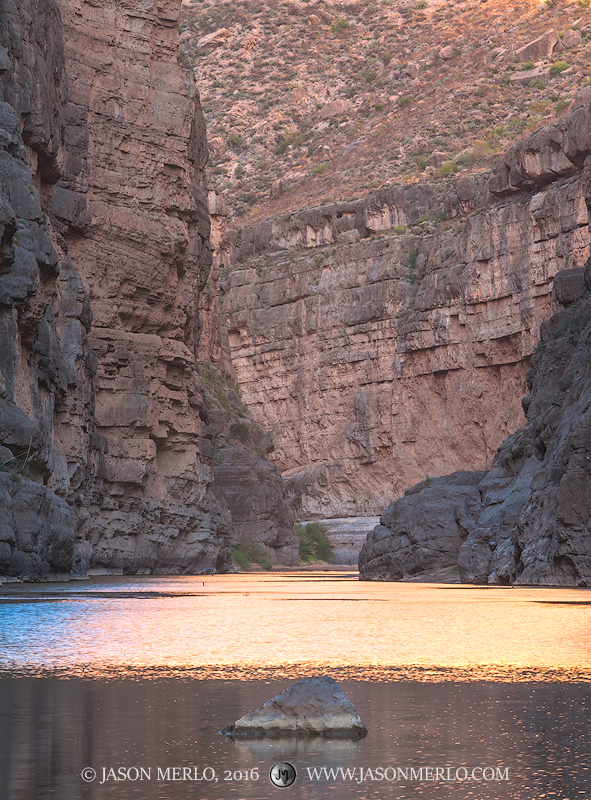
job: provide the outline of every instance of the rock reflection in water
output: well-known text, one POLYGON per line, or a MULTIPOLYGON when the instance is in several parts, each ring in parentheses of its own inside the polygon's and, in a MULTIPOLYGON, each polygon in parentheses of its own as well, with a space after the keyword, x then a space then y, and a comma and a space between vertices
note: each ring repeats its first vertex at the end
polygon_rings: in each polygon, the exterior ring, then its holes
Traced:
POLYGON ((358 583, 354 573, 325 575, 246 575, 205 577, 100 579, 83 584, 1 587, 0 602, 0 800, 271 800, 278 795, 267 776, 275 760, 295 762, 299 777, 289 790, 292 800, 408 800, 508 800, 586 800, 591 782, 591 644, 588 619, 589 590, 358 583), (334 676, 370 731, 360 742, 316 740, 232 741, 218 731, 301 677, 320 673, 334 676), (496 766, 509 769, 510 783, 370 782, 311 780, 306 771, 317 767, 353 769, 388 765, 398 767, 496 766), (214 767, 219 783, 157 781, 156 769, 172 767, 214 767), (103 768, 142 767, 154 770, 151 781, 100 782, 103 768), (98 780, 85 784, 80 775, 85 766, 97 769, 98 780))
POLYGON ((591 782, 591 726, 591 688, 588 684, 430 683, 399 682, 391 683, 349 682, 341 685, 369 726, 369 736, 358 742, 322 739, 252 740, 234 741, 217 733, 228 715, 237 717, 263 697, 285 688, 285 682, 193 681, 179 680, 113 681, 37 679, 5 679, 0 682, 0 797, 4 800, 227 800, 272 800, 278 795, 268 778, 273 763, 286 760, 297 768, 298 777, 288 796, 293 800, 373 800, 422 798, 426 800, 559 800, 583 798, 591 782), (358 778, 360 768, 459 767, 507 767, 509 781, 450 783, 439 781, 362 781, 342 778, 341 769, 358 778), (214 768, 218 782, 158 780, 157 770, 175 767, 196 769, 201 776, 205 767, 214 768), (105 770, 123 767, 151 770, 150 780, 101 781, 105 770), (336 770, 336 781, 312 780, 307 770, 336 770), (89 766, 98 772, 96 780, 85 784, 80 773, 89 766))
POLYGON ((313 757, 325 764, 332 763, 337 759, 343 762, 351 761, 356 752, 356 741, 341 739, 330 739, 306 737, 284 737, 276 739, 240 739, 236 738, 232 740, 237 752, 249 756, 256 756, 259 760, 271 763, 282 760, 300 760, 306 758, 313 757))

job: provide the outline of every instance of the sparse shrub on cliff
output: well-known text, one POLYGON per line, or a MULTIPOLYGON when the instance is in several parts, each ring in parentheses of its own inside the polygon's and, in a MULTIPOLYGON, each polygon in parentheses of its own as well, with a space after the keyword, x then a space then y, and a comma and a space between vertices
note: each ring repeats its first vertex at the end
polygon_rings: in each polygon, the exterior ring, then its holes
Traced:
POLYGON ((315 561, 323 561, 330 564, 334 556, 333 548, 326 534, 326 528, 316 522, 312 522, 302 526, 299 522, 294 526, 293 531, 294 535, 298 537, 300 544, 299 554, 301 560, 307 563, 315 561))
POLYGON ((528 86, 532 88, 536 88, 540 90, 542 90, 546 88, 546 84, 543 80, 543 79, 538 77, 533 80, 529 82, 528 86))
POLYGON ((271 569, 271 564, 264 548, 261 544, 250 539, 246 539, 231 545, 232 561, 234 566, 239 566, 246 570, 250 569, 253 563, 258 564, 266 569, 271 569))
POLYGON ((321 174, 328 166, 328 162, 324 162, 322 163, 317 165, 310 170, 310 175, 313 176, 321 174))
POLYGON ((246 424, 242 422, 233 422, 229 428, 230 435, 233 439, 237 439, 243 443, 249 442, 251 436, 250 430, 246 424))
POLYGON ((345 29, 349 27, 350 24, 348 19, 344 17, 341 17, 334 21, 331 27, 331 31, 336 34, 345 29))
POLYGON ((419 247, 413 247, 409 253, 408 260, 408 266, 413 267, 413 269, 415 265, 419 254, 419 247))
POLYGON ((228 136, 228 143, 232 149, 241 149, 244 145, 244 141, 242 137, 237 134, 233 133, 228 136))
POLYGON ((446 161, 438 167, 435 173, 436 177, 448 177, 455 173, 459 168, 457 164, 451 161, 446 161))
POLYGON ((305 142, 308 137, 304 132, 294 132, 286 135, 279 143, 277 149, 278 154, 283 154, 289 146, 298 146, 305 142))
POLYGON ((35 480, 35 478, 25 462, 17 459, 11 459, 10 461, 0 464, 0 472, 8 473, 11 476, 16 480, 18 480, 23 477, 29 480, 35 480))
POLYGON ((473 149, 469 149, 464 151, 457 156, 455 160, 455 164, 471 168, 477 160, 478 156, 473 149))
POLYGON ((407 226, 405 225, 398 225, 400 226, 395 226, 393 229, 394 234, 397 235, 401 235, 406 233, 407 231, 407 226))
POLYGON ((560 61, 551 65, 550 70, 550 76, 553 77, 569 68, 570 65, 566 62, 560 61))

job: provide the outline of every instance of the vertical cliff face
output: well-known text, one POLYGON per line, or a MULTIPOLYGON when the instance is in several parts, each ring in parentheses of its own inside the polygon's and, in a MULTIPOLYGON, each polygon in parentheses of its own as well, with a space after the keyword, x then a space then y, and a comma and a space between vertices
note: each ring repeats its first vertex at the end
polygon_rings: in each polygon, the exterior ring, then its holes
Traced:
POLYGON ((230 567, 230 539, 252 538, 266 546, 272 561, 290 562, 298 555, 291 536, 292 513, 284 503, 282 483, 265 458, 267 438, 248 416, 238 397, 231 415, 221 406, 206 378, 215 373, 227 391, 233 378, 226 333, 218 325, 215 298, 217 272, 212 270, 212 251, 224 216, 212 207, 215 227, 212 245, 204 168, 207 158, 205 127, 193 74, 179 54, 177 24, 181 0, 103 3, 44 0, 17 3, 0 0, 0 81, 4 103, 0 107, 0 377, 0 575, 40 578, 90 570, 180 572, 223 571, 230 567), (234 459, 242 464, 238 492, 224 464, 234 459), (232 428, 252 434, 252 447, 238 441, 232 428), (220 458, 220 436, 229 447, 220 458))
POLYGON ((64 107, 64 153, 62 174, 49 205, 49 213, 59 229, 88 292, 93 313, 91 343, 98 360, 96 383, 96 426, 106 442, 104 481, 100 493, 91 499, 79 532, 81 551, 92 565, 125 569, 222 569, 230 553, 223 545, 227 522, 209 487, 213 479, 206 416, 196 361, 199 324, 196 305, 212 264, 203 170, 207 157, 204 123, 192 75, 179 60, 177 26, 180 2, 165 2, 96 4, 65 1, 59 2, 63 18, 66 68, 69 78, 69 95, 64 107))
MULTIPOLYGON (((489 473, 459 473, 416 485, 384 512, 379 524, 369 536, 358 558, 362 580, 398 580, 413 574, 454 565, 463 582, 503 584, 591 585, 591 260, 583 266, 572 266, 554 275, 552 305, 560 310, 541 324, 539 341, 526 382, 532 393, 522 401, 528 423, 501 443, 489 473)), ((564 198, 580 195, 579 220, 591 205, 591 106, 587 105, 570 114, 561 125, 540 130, 507 153, 499 173, 490 181, 491 190, 501 197, 531 192, 534 196, 523 198, 535 213, 553 203, 556 213, 547 217, 542 230, 547 235, 558 228, 567 205, 564 198)), ((580 226, 568 250, 555 248, 562 255, 573 255, 573 241, 587 241, 585 226, 580 226)))
POLYGON ((88 299, 79 275, 59 244, 42 208, 60 174, 61 112, 66 90, 66 82, 60 13, 55 2, 17 3, 5 1, 0 4, 0 85, 4 102, 0 103, 0 545, 0 573, 37 578, 47 574, 83 573, 87 567, 75 546, 76 524, 73 508, 99 477, 102 445, 94 424, 94 389, 91 381, 97 364, 88 342, 91 317, 88 299))
POLYGON ((297 514, 305 518, 378 513, 417 480, 458 470, 490 468, 496 447, 525 420, 520 404, 531 355, 538 340, 541 322, 552 313, 552 279, 559 269, 581 267, 590 252, 585 170, 568 160, 568 171, 548 171, 539 157, 540 173, 548 176, 546 191, 525 193, 500 201, 490 194, 483 179, 462 178, 447 188, 439 185, 379 190, 354 203, 325 206, 229 234, 224 303, 234 364, 242 394, 255 419, 271 427, 275 444, 274 457, 291 485, 297 514))
POLYGON ((415 576, 433 580, 433 571, 447 567, 464 582, 500 584, 591 585, 591 258, 586 267, 558 272, 553 292, 558 305, 564 307, 542 325, 540 344, 527 379, 531 394, 522 401, 528 418, 525 426, 502 443, 490 472, 461 472, 420 483, 409 490, 386 510, 364 544, 359 558, 360 578, 366 580, 400 580, 415 576))

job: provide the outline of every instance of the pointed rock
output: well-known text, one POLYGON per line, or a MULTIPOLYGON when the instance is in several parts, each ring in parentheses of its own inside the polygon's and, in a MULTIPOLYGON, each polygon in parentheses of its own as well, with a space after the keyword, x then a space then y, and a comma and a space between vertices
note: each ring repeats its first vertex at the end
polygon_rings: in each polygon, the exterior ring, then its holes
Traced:
POLYGON ((227 735, 248 737, 309 736, 344 737, 358 739, 367 736, 367 731, 354 707, 333 679, 326 676, 318 676, 299 681, 271 699, 254 711, 242 717, 220 732, 227 735))

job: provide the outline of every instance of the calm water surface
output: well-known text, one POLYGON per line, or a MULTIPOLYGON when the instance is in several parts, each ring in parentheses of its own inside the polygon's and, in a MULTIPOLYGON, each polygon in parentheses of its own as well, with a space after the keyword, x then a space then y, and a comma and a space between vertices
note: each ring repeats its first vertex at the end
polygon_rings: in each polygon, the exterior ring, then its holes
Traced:
POLYGON ((353 572, 155 578, 147 577, 93 579, 87 583, 1 586, 0 591, 0 800, 135 798, 174 800, 182 798, 231 798, 249 800, 273 798, 426 798, 591 800, 591 593, 584 589, 543 589, 359 582, 353 572), (320 673, 335 676, 370 730, 361 742, 313 740, 234 742, 217 731, 303 676, 320 673), (445 777, 475 767, 508 770, 509 780, 463 781, 412 779, 411 771, 442 767, 445 777), (268 772, 274 762, 286 759, 295 765, 299 775, 293 787, 278 790, 269 783, 268 772), (119 767, 145 769, 142 780, 102 780, 119 767), (182 781, 165 780, 167 768, 192 768, 182 781), (86 766, 95 769, 97 778, 86 784, 80 775, 86 766), (338 770, 334 779, 322 771, 314 781, 314 768, 338 770), (379 767, 397 780, 377 780, 379 767))

